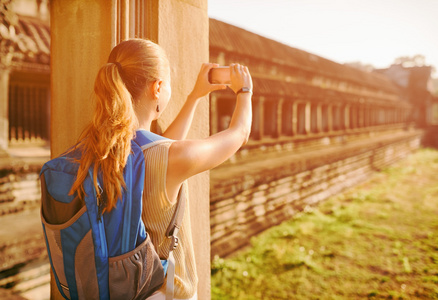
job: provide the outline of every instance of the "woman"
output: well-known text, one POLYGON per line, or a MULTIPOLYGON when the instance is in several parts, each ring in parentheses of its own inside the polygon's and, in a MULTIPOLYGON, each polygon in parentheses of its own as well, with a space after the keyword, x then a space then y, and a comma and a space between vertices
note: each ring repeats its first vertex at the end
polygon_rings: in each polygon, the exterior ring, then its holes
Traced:
MULTIPOLYGON (((170 67, 164 51, 156 44, 150 41, 141 39, 133 39, 122 42, 112 50, 107 64, 100 69, 95 84, 95 91, 97 102, 93 121, 83 134, 80 146, 83 152, 77 179, 72 189, 72 193, 83 191, 81 186, 90 166, 97 165, 101 170, 107 202, 102 211, 110 211, 119 199, 124 185, 123 170, 130 152, 131 140, 137 130, 150 131, 152 122, 158 119, 168 104, 171 96, 170 67)), ((228 88, 226 85, 209 84, 208 73, 217 64, 203 64, 193 89, 176 118, 162 135, 165 139, 144 150, 146 166, 142 217, 146 228, 159 255, 164 257, 170 243, 164 234, 171 219, 179 191, 184 191, 182 197, 187 197, 185 182, 189 177, 213 168, 223 162, 236 152, 248 140, 251 126, 251 102, 252 80, 247 68, 237 64, 230 65, 231 88, 234 92, 238 92, 235 110, 228 129, 204 139, 194 140, 185 140, 192 122, 196 107, 201 98, 216 90, 228 88)), ((190 223, 190 215, 185 213, 179 235, 179 244, 174 252, 176 262, 174 298, 187 299, 196 299, 197 279, 190 223)), ((165 285, 149 299, 164 299, 165 285)))

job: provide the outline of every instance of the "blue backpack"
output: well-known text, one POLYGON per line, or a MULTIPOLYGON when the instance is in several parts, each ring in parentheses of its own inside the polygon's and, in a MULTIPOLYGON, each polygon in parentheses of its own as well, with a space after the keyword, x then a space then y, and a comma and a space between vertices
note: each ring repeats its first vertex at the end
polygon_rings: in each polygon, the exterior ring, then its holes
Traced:
MULTIPOLYGON (((140 129, 131 143, 131 152, 124 170, 124 179, 127 187, 123 191, 122 201, 117 201, 116 207, 109 212, 101 213, 93 183, 92 168, 83 184, 85 193, 84 202, 75 195, 68 195, 76 176, 79 165, 76 161, 80 158, 80 150, 76 149, 45 163, 40 174, 42 193, 41 215, 46 245, 51 266, 59 292, 66 299, 145 299, 161 287, 167 274, 167 299, 173 299, 174 264, 173 251, 178 243, 177 233, 181 223, 185 204, 180 192, 173 219, 168 228, 166 235, 174 241, 169 250, 169 257, 163 261, 157 254, 141 218, 142 208, 142 199, 145 176, 145 161, 143 149, 153 146, 164 137, 140 129)), ((103 186, 101 176, 98 174, 98 187, 103 186)))

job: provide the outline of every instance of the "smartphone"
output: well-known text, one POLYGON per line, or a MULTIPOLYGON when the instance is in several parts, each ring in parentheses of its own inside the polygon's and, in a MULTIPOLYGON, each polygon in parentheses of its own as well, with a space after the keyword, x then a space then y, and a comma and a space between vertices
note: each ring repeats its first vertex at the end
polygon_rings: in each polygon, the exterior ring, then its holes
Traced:
POLYGON ((211 84, 225 84, 229 85, 231 84, 230 73, 230 67, 228 66, 219 66, 221 67, 217 67, 210 69, 208 76, 208 79, 211 84))

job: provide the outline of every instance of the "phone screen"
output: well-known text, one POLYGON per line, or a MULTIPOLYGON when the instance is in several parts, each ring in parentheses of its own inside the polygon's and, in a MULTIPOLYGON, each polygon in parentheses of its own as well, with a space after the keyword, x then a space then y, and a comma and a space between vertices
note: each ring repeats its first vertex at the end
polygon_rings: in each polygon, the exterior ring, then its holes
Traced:
POLYGON ((210 69, 208 78, 210 83, 215 84, 231 84, 230 73, 230 67, 228 66, 220 66, 222 67, 218 67, 210 69))

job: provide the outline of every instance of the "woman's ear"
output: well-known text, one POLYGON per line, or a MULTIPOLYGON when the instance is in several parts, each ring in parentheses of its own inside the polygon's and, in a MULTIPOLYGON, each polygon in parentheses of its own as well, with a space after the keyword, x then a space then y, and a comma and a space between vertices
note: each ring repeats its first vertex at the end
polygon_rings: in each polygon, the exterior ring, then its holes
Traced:
POLYGON ((161 89, 161 88, 163 81, 160 79, 156 80, 150 85, 150 92, 154 99, 158 99, 160 95, 161 89))

